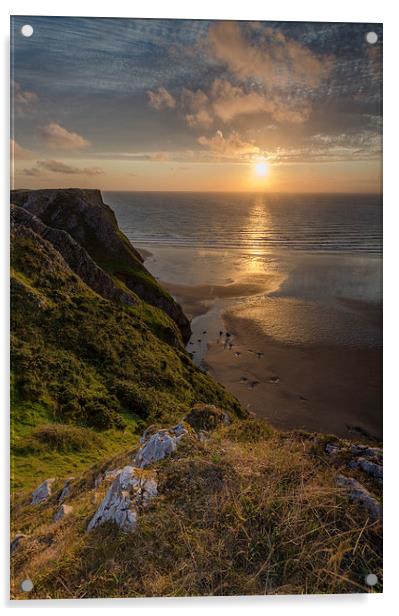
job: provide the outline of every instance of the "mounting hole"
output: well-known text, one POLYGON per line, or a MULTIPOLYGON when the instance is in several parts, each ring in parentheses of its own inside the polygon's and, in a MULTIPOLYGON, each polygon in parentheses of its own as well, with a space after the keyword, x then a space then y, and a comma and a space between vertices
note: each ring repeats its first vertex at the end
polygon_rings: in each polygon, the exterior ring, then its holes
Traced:
POLYGON ((26 24, 21 27, 21 32, 24 37, 31 37, 33 34, 33 28, 30 24, 26 24))
POLYGON ((367 585, 372 587, 376 585, 378 582, 378 578, 375 574, 371 573, 365 577, 365 581, 367 585))
POLYGON ((375 44, 378 40, 378 36, 376 32, 372 31, 370 32, 368 32, 365 37, 367 42, 370 44, 375 44))
POLYGON ((33 587, 34 586, 32 581, 30 579, 26 579, 22 581, 21 586, 22 591, 27 592, 28 592, 32 591, 33 587))

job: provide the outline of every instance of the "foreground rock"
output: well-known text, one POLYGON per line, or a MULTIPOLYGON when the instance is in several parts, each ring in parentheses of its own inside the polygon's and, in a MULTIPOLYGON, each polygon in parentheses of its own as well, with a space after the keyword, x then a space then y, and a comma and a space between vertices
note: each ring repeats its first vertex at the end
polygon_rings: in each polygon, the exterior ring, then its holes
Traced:
POLYGON ((15 536, 11 542, 10 547, 10 554, 12 555, 20 546, 27 536, 24 534, 20 533, 15 536))
POLYGON ((154 476, 149 476, 141 471, 131 466, 125 466, 113 481, 97 511, 88 526, 87 532, 107 522, 112 522, 118 525, 120 529, 126 532, 130 532, 134 530, 137 524, 138 512, 139 506, 143 507, 147 505, 149 501, 157 495, 157 483, 154 476))
POLYGON ((383 480, 383 469, 382 465, 376 463, 364 457, 359 457, 359 458, 350 462, 349 465, 352 468, 359 469, 363 471, 363 472, 377 480, 381 484, 383 480))
POLYGON ((66 499, 70 497, 71 494, 70 485, 74 479, 74 477, 70 477, 65 480, 65 482, 58 500, 61 503, 66 499))
POLYGON ((54 521, 59 521, 63 519, 65 517, 71 514, 73 510, 73 507, 68 505, 63 504, 60 508, 55 514, 53 518, 54 521))
POLYGON ((56 478, 51 478, 45 480, 42 484, 41 483, 32 494, 31 504, 33 505, 38 504, 48 499, 51 495, 51 488, 56 478))
POLYGON ((373 520, 380 520, 382 517, 382 506, 370 493, 367 489, 354 479, 339 474, 336 480, 338 486, 344 488, 347 492, 350 499, 366 508, 373 520))
POLYGON ((152 463, 162 459, 176 451, 178 443, 188 432, 181 422, 171 429, 161 429, 151 435, 151 427, 145 431, 141 439, 142 446, 136 455, 134 463, 139 468, 144 468, 152 463))

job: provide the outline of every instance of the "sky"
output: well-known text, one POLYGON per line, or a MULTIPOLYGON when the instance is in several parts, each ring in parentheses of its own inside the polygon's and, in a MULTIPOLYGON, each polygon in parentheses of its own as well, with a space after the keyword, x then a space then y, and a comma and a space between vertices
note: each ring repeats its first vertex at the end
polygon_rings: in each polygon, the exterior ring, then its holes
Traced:
POLYGON ((322 192, 381 192, 382 108, 382 24, 368 24, 83 18, 16 16, 11 19, 11 135, 12 185, 18 188, 77 187, 119 190, 322 192), (27 23, 33 27, 33 35, 25 38, 20 29, 27 23), (365 39, 368 32, 375 32, 378 39, 373 45, 365 39))

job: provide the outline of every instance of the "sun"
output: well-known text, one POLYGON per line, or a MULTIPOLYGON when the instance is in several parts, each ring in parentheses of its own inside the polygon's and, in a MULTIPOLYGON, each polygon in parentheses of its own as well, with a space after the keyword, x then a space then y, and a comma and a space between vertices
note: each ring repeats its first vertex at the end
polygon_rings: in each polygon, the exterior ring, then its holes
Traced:
POLYGON ((255 172, 258 177, 266 177, 268 173, 269 169, 269 167, 267 163, 263 161, 261 162, 256 163, 255 168, 255 172))

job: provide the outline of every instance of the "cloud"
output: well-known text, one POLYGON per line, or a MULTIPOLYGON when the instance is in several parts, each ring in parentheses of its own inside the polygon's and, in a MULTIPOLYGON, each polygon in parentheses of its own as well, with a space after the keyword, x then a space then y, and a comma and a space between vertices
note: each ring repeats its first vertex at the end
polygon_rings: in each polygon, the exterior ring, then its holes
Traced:
POLYGON ((39 132, 41 137, 48 147, 52 149, 61 149, 68 150, 83 149, 88 147, 91 145, 89 141, 77 133, 68 131, 57 123, 52 122, 41 128, 39 132))
POLYGON ((10 153, 12 161, 21 160, 26 160, 34 158, 36 155, 35 153, 23 147, 19 144, 12 138, 10 141, 10 153))
POLYGON ((151 154, 150 155, 149 157, 151 161, 162 162, 169 160, 170 154, 167 152, 161 151, 163 152, 155 152, 151 154))
POLYGON ((159 110, 167 108, 172 109, 176 107, 176 101, 172 95, 163 87, 159 87, 158 89, 154 91, 148 90, 147 93, 149 100, 150 106, 159 111, 159 110))
POLYGON ((215 59, 226 65, 233 75, 242 80, 257 79, 268 88, 302 86, 314 87, 324 78, 328 75, 331 67, 331 57, 320 58, 304 45, 286 36, 281 32, 270 27, 264 28, 255 24, 249 30, 252 36, 246 38, 239 24, 234 22, 218 22, 210 27, 208 31, 208 41, 215 59))
POLYGON ((187 88, 183 88, 180 99, 180 103, 181 107, 185 113, 185 119, 188 126, 193 127, 199 126, 204 127, 208 127, 213 123, 213 119, 211 110, 209 97, 200 89, 195 92, 187 88))
POLYGON ((180 100, 181 106, 185 114, 185 119, 188 126, 208 128, 216 121, 221 121, 226 124, 232 122, 237 116, 260 114, 269 114, 273 120, 280 123, 299 124, 304 122, 309 118, 311 107, 306 101, 296 102, 283 101, 255 90, 246 91, 243 87, 235 85, 225 79, 215 79, 208 94, 199 89, 195 92, 184 87, 180 100))
POLYGON ((14 104, 23 107, 29 107, 35 103, 40 99, 36 93, 37 92, 32 92, 28 90, 24 90, 18 82, 14 81, 12 83, 14 104))
POLYGON ((233 131, 226 139, 221 131, 217 130, 215 134, 211 137, 201 136, 198 139, 198 143, 209 149, 213 153, 218 156, 222 156, 228 158, 243 158, 247 158, 251 155, 260 154, 260 148, 253 143, 248 141, 244 141, 237 132, 233 131))
POLYGON ((54 160, 41 160, 36 162, 35 166, 31 168, 23 170, 23 174, 31 176, 36 176, 41 175, 42 171, 48 171, 53 173, 66 174, 80 174, 90 176, 102 175, 105 172, 99 167, 91 167, 81 168, 72 166, 64 163, 65 162, 54 160))

